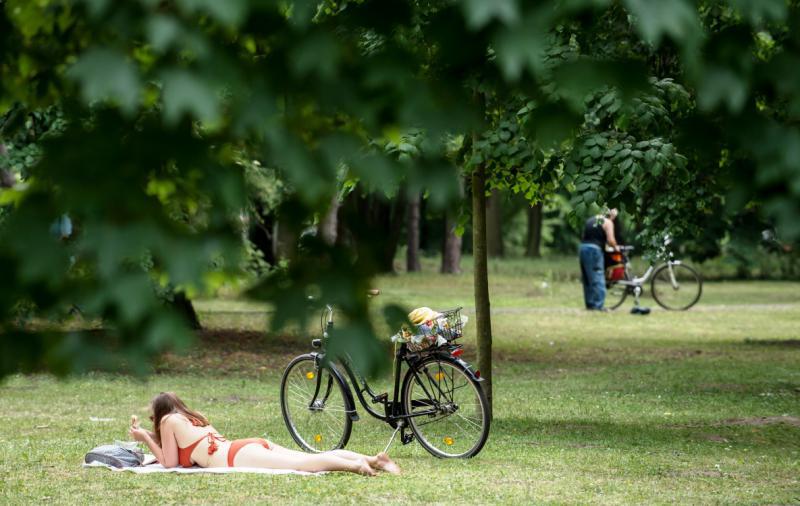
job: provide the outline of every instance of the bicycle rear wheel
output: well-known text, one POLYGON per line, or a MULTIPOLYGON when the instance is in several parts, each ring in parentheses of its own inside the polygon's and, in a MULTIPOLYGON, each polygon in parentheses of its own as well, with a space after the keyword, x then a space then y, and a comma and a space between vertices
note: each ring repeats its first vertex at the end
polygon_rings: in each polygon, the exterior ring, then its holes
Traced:
POLYGON ((658 304, 667 310, 686 310, 693 306, 700 298, 702 291, 702 280, 700 276, 693 268, 681 263, 669 265, 665 264, 657 269, 651 283, 652 296, 658 304))
POLYGON ((480 384, 471 377, 460 363, 448 357, 442 356, 430 356, 409 370, 404 378, 402 402, 406 413, 412 416, 407 420, 415 436, 422 446, 434 456, 442 458, 467 458, 476 455, 483 447, 488 437, 490 422, 488 402, 480 384))
POLYGON ((320 452, 343 448, 348 442, 352 427, 352 421, 347 411, 345 384, 336 376, 332 374, 328 366, 318 367, 314 355, 300 355, 292 360, 285 370, 281 382, 280 394, 282 415, 291 436, 300 447, 309 452, 320 452))
POLYGON ((626 269, 625 277, 621 280, 613 281, 607 283, 606 290, 606 297, 604 306, 612 310, 616 309, 623 304, 630 290, 630 286, 622 283, 622 281, 631 281, 626 269))

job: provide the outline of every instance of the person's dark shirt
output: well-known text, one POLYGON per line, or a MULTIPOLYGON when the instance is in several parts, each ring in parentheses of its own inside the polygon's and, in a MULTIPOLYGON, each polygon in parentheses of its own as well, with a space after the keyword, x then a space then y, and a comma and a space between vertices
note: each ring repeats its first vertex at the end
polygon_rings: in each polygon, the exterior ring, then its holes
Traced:
POLYGON ((593 216, 586 221, 582 236, 582 242, 587 243, 596 244, 602 249, 604 249, 607 241, 605 230, 603 229, 601 219, 606 219, 597 216, 593 216))

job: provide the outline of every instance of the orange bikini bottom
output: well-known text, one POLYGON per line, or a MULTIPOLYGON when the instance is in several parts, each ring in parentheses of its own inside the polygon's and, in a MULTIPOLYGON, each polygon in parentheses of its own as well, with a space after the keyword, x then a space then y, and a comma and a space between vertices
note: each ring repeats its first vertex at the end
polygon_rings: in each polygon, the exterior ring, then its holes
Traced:
POLYGON ((262 445, 265 449, 270 449, 268 442, 264 439, 260 438, 249 438, 247 439, 241 439, 232 441, 229 450, 227 458, 228 467, 233 467, 236 454, 245 446, 251 444, 258 444, 262 445))

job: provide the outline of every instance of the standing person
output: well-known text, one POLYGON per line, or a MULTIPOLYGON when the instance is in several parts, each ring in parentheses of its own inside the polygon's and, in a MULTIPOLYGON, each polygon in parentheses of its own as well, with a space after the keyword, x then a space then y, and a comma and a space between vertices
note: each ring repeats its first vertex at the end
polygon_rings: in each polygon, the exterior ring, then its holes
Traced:
POLYGON ((604 305, 606 290, 604 267, 604 251, 606 244, 617 250, 619 249, 614 232, 614 221, 618 214, 617 208, 613 208, 600 215, 596 215, 588 219, 585 224, 579 249, 579 255, 584 293, 585 306, 587 310, 605 311, 604 305))

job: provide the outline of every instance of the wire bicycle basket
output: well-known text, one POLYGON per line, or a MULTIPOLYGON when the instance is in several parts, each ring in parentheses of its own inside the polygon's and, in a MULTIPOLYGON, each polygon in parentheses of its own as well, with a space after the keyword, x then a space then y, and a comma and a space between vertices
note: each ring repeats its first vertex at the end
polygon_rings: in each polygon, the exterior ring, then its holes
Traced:
POLYGON ((406 343, 410 351, 415 352, 424 350, 433 347, 443 346, 463 336, 463 327, 466 322, 466 317, 461 315, 461 307, 437 312, 428 319, 416 325, 412 328, 402 328, 399 333, 392 337, 392 341, 406 343))

